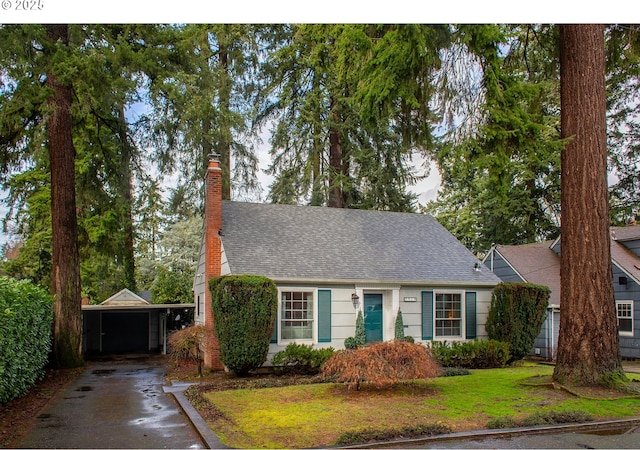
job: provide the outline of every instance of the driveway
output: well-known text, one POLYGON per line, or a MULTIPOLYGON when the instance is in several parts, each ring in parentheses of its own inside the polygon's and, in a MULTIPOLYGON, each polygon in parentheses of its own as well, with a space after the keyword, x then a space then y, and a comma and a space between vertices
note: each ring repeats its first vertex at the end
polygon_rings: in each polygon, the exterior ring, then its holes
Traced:
POLYGON ((17 445, 22 448, 137 448, 207 448, 206 444, 173 395, 163 389, 165 372, 161 364, 151 359, 146 360, 120 361, 91 363, 78 379, 52 399, 36 418, 34 426, 17 445))

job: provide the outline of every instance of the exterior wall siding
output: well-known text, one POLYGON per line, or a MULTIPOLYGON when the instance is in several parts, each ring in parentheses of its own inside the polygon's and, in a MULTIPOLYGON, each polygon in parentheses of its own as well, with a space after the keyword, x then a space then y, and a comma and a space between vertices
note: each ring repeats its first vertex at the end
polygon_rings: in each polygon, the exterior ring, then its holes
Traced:
POLYGON ((633 359, 640 358, 640 287, 633 279, 629 277, 614 264, 612 265, 614 282, 614 297, 616 301, 633 301, 633 336, 619 336, 621 356, 625 358, 633 359), (620 277, 626 277, 627 281, 626 285, 620 283, 620 277))
POLYGON ((498 276, 503 282, 522 282, 524 281, 512 268, 504 259, 500 254, 493 250, 491 254, 484 263, 489 269, 493 268, 494 274, 498 276))
POLYGON ((536 338, 534 342, 534 346, 530 355, 539 356, 549 360, 554 360, 556 355, 560 320, 560 314, 559 310, 554 310, 548 309, 545 320, 542 325, 540 334, 536 338))
POLYGON ((196 276, 194 282, 194 304, 195 302, 194 322, 199 325, 204 325, 205 319, 204 311, 205 297, 205 284, 206 286, 205 277, 205 246, 203 242, 200 248, 200 252, 196 269, 196 276))
POLYGON ((618 241, 622 244, 632 252, 638 257, 640 257, 640 240, 630 240, 628 241, 618 241))
MULTIPOLYGON (((421 292, 427 290, 437 291, 441 290, 445 291, 476 292, 476 338, 482 339, 487 337, 485 326, 491 299, 492 288, 458 287, 445 286, 401 287, 397 289, 391 289, 387 286, 381 286, 378 290, 373 284, 364 289, 356 289, 352 286, 334 285, 321 285, 312 287, 307 285, 288 285, 278 285, 281 290, 306 288, 316 290, 331 290, 331 342, 318 342, 317 338, 312 341, 301 341, 297 343, 312 344, 314 348, 324 348, 331 347, 337 350, 344 349, 344 339, 355 335, 355 325, 358 311, 363 305, 363 293, 383 293, 383 340, 388 341, 394 338, 395 323, 397 310, 402 311, 405 336, 412 336, 417 343, 422 341, 422 325, 421 292), (354 292, 358 292, 359 298, 359 309, 354 308, 351 297, 354 292)), ((275 353, 284 350, 290 341, 278 342, 271 341, 268 356, 265 365, 269 366, 275 353)))

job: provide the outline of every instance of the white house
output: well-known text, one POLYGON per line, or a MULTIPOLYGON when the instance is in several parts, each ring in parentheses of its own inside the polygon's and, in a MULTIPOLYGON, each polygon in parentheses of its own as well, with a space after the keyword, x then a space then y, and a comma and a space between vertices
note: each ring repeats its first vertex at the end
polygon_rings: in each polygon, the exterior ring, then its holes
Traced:
MULTIPOLYGON (((234 274, 250 274, 266 276, 274 280, 278 288, 278 313, 270 354, 283 349, 291 342, 343 348, 345 338, 354 335, 357 310, 363 310, 368 342, 394 339, 394 325, 398 310, 402 311, 406 334, 418 341, 443 340, 465 340, 486 337, 485 324, 493 289, 500 279, 481 265, 479 260, 431 216, 421 214, 221 201, 221 170, 216 156, 210 161, 206 179, 205 223, 194 289, 196 322, 214 329, 208 280, 219 275, 234 274)), ((204 363, 211 367, 222 369, 215 341, 207 353, 204 363)))

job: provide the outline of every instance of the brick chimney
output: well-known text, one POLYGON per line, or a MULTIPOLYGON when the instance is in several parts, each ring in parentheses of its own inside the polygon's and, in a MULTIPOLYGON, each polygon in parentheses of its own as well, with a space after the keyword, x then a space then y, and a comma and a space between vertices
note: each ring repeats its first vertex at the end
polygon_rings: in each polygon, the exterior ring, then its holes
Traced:
POLYGON ((204 304, 205 312, 205 327, 207 331, 207 343, 205 347, 204 358, 204 365, 214 370, 223 370, 224 366, 221 361, 219 344, 214 332, 214 323, 212 309, 211 295, 208 284, 210 279, 221 275, 221 265, 222 249, 220 235, 222 224, 222 170, 220 166, 220 156, 213 152, 209 157, 208 169, 205 178, 205 224, 204 228, 205 238, 205 300, 204 304))

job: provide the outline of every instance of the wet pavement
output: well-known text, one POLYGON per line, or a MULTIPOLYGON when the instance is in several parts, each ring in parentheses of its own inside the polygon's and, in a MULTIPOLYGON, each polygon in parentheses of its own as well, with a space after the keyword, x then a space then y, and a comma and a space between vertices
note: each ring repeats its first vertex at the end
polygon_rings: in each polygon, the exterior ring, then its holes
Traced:
POLYGON ((19 448, 137 448, 206 448, 207 444, 182 409, 173 394, 163 390, 165 371, 160 364, 147 361, 114 361, 108 362, 91 363, 83 375, 56 396, 36 417, 34 426, 18 444, 19 448))
POLYGON ((466 436, 447 436, 423 439, 407 440, 402 442, 388 443, 384 448, 423 449, 568 449, 635 449, 640 448, 640 420, 635 420, 596 424, 558 426, 504 431, 472 433, 466 436))

